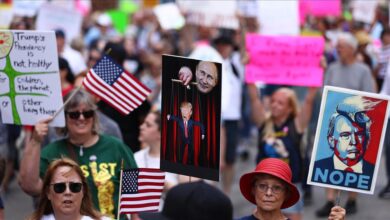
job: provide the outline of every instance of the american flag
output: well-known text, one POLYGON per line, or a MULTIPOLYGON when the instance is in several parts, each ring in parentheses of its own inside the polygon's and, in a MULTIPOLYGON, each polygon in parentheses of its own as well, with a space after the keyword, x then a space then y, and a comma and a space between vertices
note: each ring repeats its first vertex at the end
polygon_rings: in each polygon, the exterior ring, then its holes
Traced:
POLYGON ((166 173, 158 169, 142 168, 137 169, 122 170, 122 183, 120 201, 120 214, 128 213, 126 214, 132 213, 147 212, 158 211, 161 197, 164 185, 165 174, 166 173))
POLYGON ((83 82, 84 87, 89 91, 102 99, 123 114, 127 115, 141 104, 151 92, 148 88, 141 83, 131 74, 127 72, 120 66, 112 60, 109 56, 104 55, 88 73, 83 82))

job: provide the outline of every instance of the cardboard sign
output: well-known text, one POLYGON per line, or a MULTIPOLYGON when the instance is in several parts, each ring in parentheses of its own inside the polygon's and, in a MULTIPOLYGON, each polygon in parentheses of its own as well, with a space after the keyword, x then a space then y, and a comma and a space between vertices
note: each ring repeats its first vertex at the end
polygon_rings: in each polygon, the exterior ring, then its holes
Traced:
MULTIPOLYGON (((54 32, 22 31, 0 31, 0 100, 1 116, 4 123, 22 125, 35 125, 37 121, 55 113, 63 105, 61 93, 57 50, 54 32)), ((52 126, 61 127, 65 125, 63 110, 51 123, 52 126)))
POLYGON ((259 33, 266 35, 289 35, 296 36, 300 34, 299 22, 298 5, 298 1, 273 0, 274 1, 258 1, 258 20, 260 28, 259 33))
POLYGON ((179 29, 183 27, 185 23, 185 19, 184 18, 181 14, 176 4, 172 3, 168 3, 166 4, 162 4, 155 7, 153 11, 157 17, 160 24, 162 28, 166 30, 173 29, 179 29))
POLYGON ((247 50, 249 54, 250 59, 249 63, 246 67, 246 82, 253 82, 262 81, 269 84, 304 86, 322 86, 323 78, 323 70, 320 64, 320 60, 323 53, 324 45, 324 41, 322 37, 274 37, 249 34, 246 39, 247 50))
POLYGON ((118 0, 108 0, 110 1, 104 0, 90 0, 92 1, 91 3, 92 7, 92 11, 105 11, 111 9, 116 9, 118 6, 118 0))
POLYGON ((66 40, 69 42, 76 37, 80 35, 82 19, 82 15, 78 11, 74 10, 67 9, 60 6, 53 5, 49 4, 45 4, 39 10, 37 19, 36 24, 36 30, 49 30, 62 29, 66 34, 66 40))
POLYGON ((162 106, 161 110, 162 116, 161 121, 162 125, 161 146, 161 170, 191 176, 218 181, 219 179, 220 137, 221 101, 221 76, 222 64, 208 61, 203 61, 181 57, 163 55, 162 62, 163 75, 162 88, 162 106), (184 86, 178 75, 183 71, 192 76, 188 86, 184 86))
POLYGON ((360 21, 369 24, 371 24, 375 18, 376 8, 378 4, 378 1, 376 0, 369 1, 363 0, 356 0, 352 2, 352 6, 353 10, 352 12, 352 16, 355 21, 360 21))
POLYGON ((325 86, 323 94, 317 130, 312 154, 307 182, 309 184, 344 190, 364 193, 373 194, 375 186, 387 124, 389 111, 389 101, 390 97, 376 94, 328 86, 325 86))
POLYGON ((210 27, 214 27, 232 29, 238 29, 239 25, 239 22, 236 16, 236 12, 237 8, 236 1, 204 1, 200 4, 196 1, 178 0, 178 4, 182 10, 183 10, 188 14, 186 22, 192 24, 210 27))

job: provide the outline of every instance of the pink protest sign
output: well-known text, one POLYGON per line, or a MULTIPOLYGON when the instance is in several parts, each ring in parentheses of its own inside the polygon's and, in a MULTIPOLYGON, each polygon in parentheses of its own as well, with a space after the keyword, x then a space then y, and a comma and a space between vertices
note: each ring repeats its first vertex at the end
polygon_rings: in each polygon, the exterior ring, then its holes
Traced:
POLYGON ((299 0, 299 5, 300 23, 303 24, 305 17, 309 14, 315 16, 327 16, 331 15, 336 16, 340 16, 341 14, 341 1, 339 0, 329 0, 325 1, 321 0, 299 0))
POLYGON ((323 85, 323 70, 320 65, 320 61, 324 48, 324 41, 322 37, 299 37, 277 36, 264 36, 253 34, 248 34, 246 38, 247 51, 248 51, 250 60, 246 67, 246 81, 251 83, 253 82, 262 81, 268 84, 290 85, 301 86, 313 86, 318 87, 323 85))

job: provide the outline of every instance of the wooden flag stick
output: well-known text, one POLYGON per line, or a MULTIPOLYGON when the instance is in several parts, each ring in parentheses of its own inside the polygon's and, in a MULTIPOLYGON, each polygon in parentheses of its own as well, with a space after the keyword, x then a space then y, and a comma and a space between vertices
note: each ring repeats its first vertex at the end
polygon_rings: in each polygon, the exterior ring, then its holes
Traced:
POLYGON ((120 177, 119 192, 118 202, 117 213, 117 219, 119 220, 120 218, 120 207, 121 195, 122 181, 123 169, 124 165, 124 161, 122 158, 121 162, 120 177))
POLYGON ((79 87, 77 87, 72 93, 69 97, 64 103, 61 107, 61 108, 56 111, 53 115, 52 118, 53 116, 53 120, 57 115, 58 117, 58 115, 64 108, 74 96, 81 88, 81 86, 79 87))

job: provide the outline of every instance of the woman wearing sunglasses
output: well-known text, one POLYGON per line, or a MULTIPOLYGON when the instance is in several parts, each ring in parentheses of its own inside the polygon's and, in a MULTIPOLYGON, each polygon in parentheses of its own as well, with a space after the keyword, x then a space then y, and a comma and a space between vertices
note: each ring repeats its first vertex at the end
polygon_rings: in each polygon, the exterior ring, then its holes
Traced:
MULTIPOLYGON (((96 106, 90 94, 83 90, 78 90, 73 97, 65 107, 65 113, 66 127, 59 130, 66 138, 54 142, 48 145, 41 150, 42 141, 47 134, 49 124, 52 118, 48 118, 37 123, 34 129, 31 139, 27 141, 20 170, 20 183, 23 190, 31 195, 36 195, 42 192, 43 186, 42 178, 52 160, 65 156, 70 158, 77 162, 87 180, 92 193, 92 199, 95 206, 101 213, 110 217, 115 217, 117 212, 118 199, 121 162, 123 160, 125 169, 136 168, 137 166, 130 148, 114 137, 99 134, 99 126, 98 117, 96 113, 96 106)), ((73 92, 71 92, 64 98, 67 100, 73 92)))
MULTIPOLYGON (((292 182, 292 175, 291 170, 288 164, 280 159, 272 158, 265 158, 257 166, 254 171, 244 174, 240 179, 240 189, 243 196, 250 202, 256 205, 256 208, 251 215, 240 218, 239 220, 255 220, 259 219, 276 220, 290 220, 283 213, 281 210, 292 206, 299 201, 300 196, 297 187, 292 182)), ((344 220, 346 212, 343 208, 336 206, 332 208, 328 220, 344 220)))
POLYGON ((49 166, 43 179, 43 187, 40 196, 40 202, 38 208, 32 215, 30 219, 33 220, 49 220, 54 219, 58 220, 63 219, 78 219, 82 220, 97 219, 105 220, 110 218, 101 215, 93 206, 91 197, 86 179, 83 175, 83 173, 78 164, 71 160, 66 158, 62 158, 53 161, 49 166))

